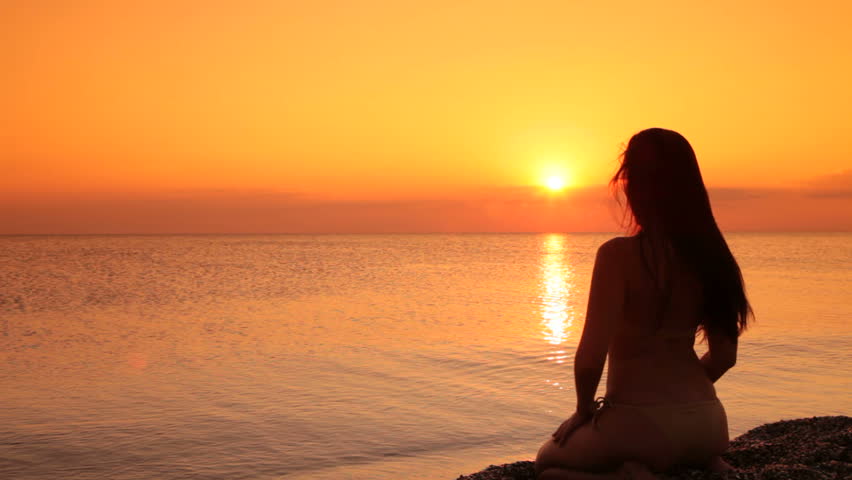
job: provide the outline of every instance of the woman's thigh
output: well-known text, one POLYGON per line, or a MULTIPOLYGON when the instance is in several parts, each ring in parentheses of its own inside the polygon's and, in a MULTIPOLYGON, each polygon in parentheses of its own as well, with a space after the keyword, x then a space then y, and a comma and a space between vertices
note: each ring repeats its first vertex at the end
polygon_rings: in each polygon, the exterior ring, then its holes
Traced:
POLYGON ((536 460, 536 469, 540 471, 549 468, 561 468, 588 471, 604 471, 616 469, 627 460, 638 461, 656 470, 663 470, 671 464, 671 448, 667 439, 654 422, 634 410, 620 410, 616 407, 600 412, 597 427, 590 421, 579 428, 559 447, 551 438, 543 444, 538 453, 536 460))
POLYGON ((588 422, 580 427, 571 434, 560 447, 551 437, 544 442, 538 452, 535 463, 536 471, 540 472, 549 468, 559 468, 589 471, 603 471, 612 469, 618 466, 615 461, 615 456, 610 443, 604 435, 593 427, 592 423, 588 422))

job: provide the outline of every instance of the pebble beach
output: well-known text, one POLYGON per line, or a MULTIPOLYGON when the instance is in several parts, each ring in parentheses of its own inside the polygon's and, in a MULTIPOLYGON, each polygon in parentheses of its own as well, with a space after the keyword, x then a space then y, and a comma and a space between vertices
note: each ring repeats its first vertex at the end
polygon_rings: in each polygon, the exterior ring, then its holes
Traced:
MULTIPOLYGON (((730 480, 836 480, 849 478, 852 473, 852 418, 845 416, 824 416, 780 421, 756 427, 732 441, 729 449, 722 457, 738 470, 725 475, 692 469, 678 469, 659 475, 660 480, 715 480, 724 478, 730 480)), ((491 466, 477 473, 459 476, 456 480, 535 480, 532 461, 520 461, 513 463, 491 466)))

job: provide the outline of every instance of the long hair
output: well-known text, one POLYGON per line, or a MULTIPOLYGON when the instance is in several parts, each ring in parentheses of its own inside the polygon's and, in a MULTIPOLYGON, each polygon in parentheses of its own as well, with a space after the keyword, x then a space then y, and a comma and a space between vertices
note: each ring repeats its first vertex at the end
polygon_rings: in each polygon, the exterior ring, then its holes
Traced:
MULTIPOLYGON (((686 139, 677 132, 659 128, 650 128, 635 134, 630 140, 621 157, 621 164, 610 183, 611 187, 623 193, 632 218, 634 233, 656 245, 673 251, 674 256, 697 276, 703 288, 703 317, 699 326, 706 338, 708 332, 722 332, 734 341, 746 327, 753 312, 746 296, 741 271, 716 223, 694 151, 686 139)), ((664 295, 670 294, 670 287, 664 287, 667 291, 664 295)))

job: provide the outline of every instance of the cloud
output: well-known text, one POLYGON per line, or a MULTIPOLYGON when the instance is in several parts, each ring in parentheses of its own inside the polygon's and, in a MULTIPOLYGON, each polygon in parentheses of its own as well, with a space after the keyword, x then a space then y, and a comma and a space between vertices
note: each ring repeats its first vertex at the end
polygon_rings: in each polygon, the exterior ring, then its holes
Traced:
POLYGON ((724 187, 722 188, 708 188, 708 194, 712 202, 740 202, 747 200, 763 197, 772 193, 764 189, 753 189, 724 187))
POLYGON ((852 191, 852 169, 848 169, 832 174, 815 177, 808 182, 810 186, 832 190, 839 190, 852 191))
POLYGON ((852 169, 830 174, 816 177, 806 182, 807 187, 805 189, 807 196, 814 198, 852 198, 852 169))
MULTIPOLYGON (((535 187, 486 188, 441 196, 379 200, 371 199, 352 200, 323 198, 294 192, 262 191, 194 190, 153 193, 76 193, 0 194, 0 234, 86 233, 355 233, 490 232, 621 231, 622 209, 605 186, 571 189, 556 195, 535 187)), ((721 227, 727 230, 833 230, 852 231, 852 196, 826 194, 819 190, 714 188, 709 192, 716 217, 721 227)))

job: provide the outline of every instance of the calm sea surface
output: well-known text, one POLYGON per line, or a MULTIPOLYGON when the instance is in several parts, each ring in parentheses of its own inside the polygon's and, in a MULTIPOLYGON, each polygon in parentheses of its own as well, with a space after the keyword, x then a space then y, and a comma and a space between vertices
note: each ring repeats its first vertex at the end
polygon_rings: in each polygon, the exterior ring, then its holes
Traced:
MULTIPOLYGON (((110 236, 0 237, 0 478, 151 479, 451 479, 495 463, 533 458, 539 445, 574 408, 572 358, 582 325, 594 252, 608 235, 467 234, 457 235, 110 236)), ((852 234, 731 234, 728 240, 742 267, 758 320, 741 340, 739 363, 716 386, 728 411, 732 437, 765 422, 798 417, 852 413, 852 234)))

